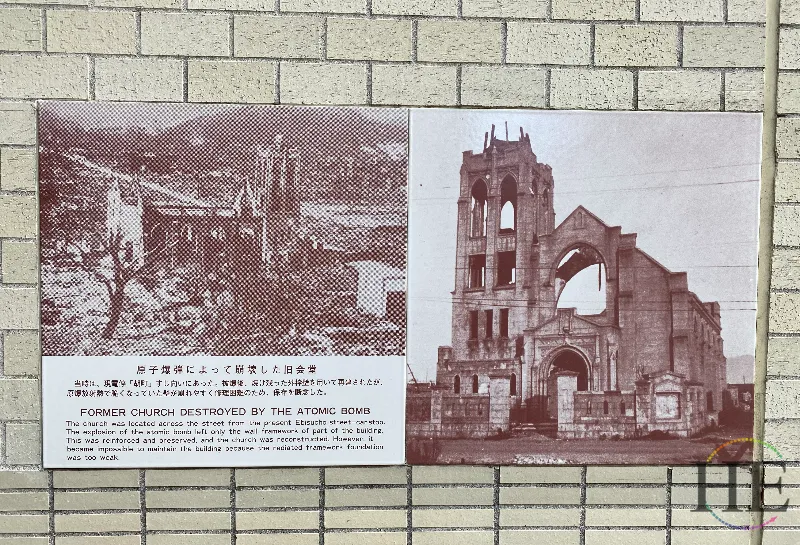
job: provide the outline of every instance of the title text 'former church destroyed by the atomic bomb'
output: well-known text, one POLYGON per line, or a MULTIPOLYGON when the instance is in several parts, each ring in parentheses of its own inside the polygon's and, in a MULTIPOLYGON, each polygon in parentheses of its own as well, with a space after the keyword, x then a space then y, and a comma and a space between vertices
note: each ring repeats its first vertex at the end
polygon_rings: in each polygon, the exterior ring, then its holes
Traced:
POLYGON ((686 438, 717 421, 728 396, 719 302, 703 302, 690 290, 686 272, 671 272, 636 245, 636 235, 608 225, 581 205, 556 226, 553 200, 556 193, 551 166, 538 162, 528 136, 521 127, 518 141, 496 139, 493 128, 480 153, 465 150, 460 173, 456 254, 455 288, 452 294, 452 346, 439 346, 436 384, 408 384, 407 430, 410 437, 485 437, 510 431, 512 424, 534 423, 562 438, 642 436, 658 430, 686 438), (579 314, 575 308, 558 308, 558 301, 567 283, 583 269, 598 266, 598 284, 605 286, 605 309, 595 314, 579 314))

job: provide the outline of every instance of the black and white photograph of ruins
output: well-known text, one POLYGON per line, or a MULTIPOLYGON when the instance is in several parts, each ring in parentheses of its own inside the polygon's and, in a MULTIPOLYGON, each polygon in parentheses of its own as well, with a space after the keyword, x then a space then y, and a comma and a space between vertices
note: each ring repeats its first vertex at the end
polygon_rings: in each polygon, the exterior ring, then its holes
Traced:
POLYGON ((41 271, 42 291, 41 314, 43 355, 361 355, 404 355, 406 331, 406 283, 408 110, 397 109, 120 103, 50 102, 39 106, 41 271))
MULTIPOLYGON (((698 114, 413 110, 411 115, 408 313, 407 454, 408 463, 525 464, 685 464, 703 462, 715 448, 731 439, 752 436, 760 154, 760 116, 745 114, 698 114)), ((737 461, 723 452, 717 461, 737 461)))

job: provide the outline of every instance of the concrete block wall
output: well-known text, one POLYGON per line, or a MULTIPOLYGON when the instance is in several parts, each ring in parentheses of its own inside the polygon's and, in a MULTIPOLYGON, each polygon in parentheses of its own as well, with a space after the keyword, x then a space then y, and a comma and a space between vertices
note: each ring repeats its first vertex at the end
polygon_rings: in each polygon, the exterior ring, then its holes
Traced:
MULTIPOLYGON (((691 468, 643 467, 619 468, 430 467, 155 471, 43 471, 40 466, 36 153, 36 99, 503 107, 614 110, 741 111, 765 112, 764 248, 760 272, 763 280, 761 326, 769 330, 769 358, 760 371, 767 377, 765 438, 787 458, 800 461, 800 272, 800 0, 750 0, 6 0, 0 3, 0 326, 2 341, 0 372, 0 545, 345 544, 516 544, 539 542, 557 545, 743 543, 787 544, 800 542, 800 509, 791 508, 765 530, 735 531, 721 525, 707 513, 694 512, 697 480, 691 468), (772 207, 772 164, 776 157, 775 203, 772 207)), ((767 503, 800 505, 800 463, 767 467, 767 503)), ((708 476, 720 485, 707 494, 711 505, 727 505, 726 472, 708 476)), ((737 499, 743 506, 750 501, 749 475, 742 474, 737 499)), ((749 524, 749 513, 725 513, 732 524, 749 524)))

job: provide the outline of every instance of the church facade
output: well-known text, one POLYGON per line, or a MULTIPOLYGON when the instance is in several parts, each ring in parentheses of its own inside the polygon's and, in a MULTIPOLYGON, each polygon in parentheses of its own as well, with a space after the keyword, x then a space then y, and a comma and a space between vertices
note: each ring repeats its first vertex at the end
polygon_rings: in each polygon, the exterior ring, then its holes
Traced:
POLYGON ((465 150, 460 173, 455 285, 452 295, 452 344, 438 349, 436 384, 426 391, 409 386, 409 434, 423 436, 480 437, 508 431, 513 424, 551 425, 559 437, 639 436, 658 430, 687 437, 718 418, 727 384, 719 303, 701 301, 689 288, 687 273, 670 271, 636 245, 636 235, 608 225, 581 205, 556 226, 553 201, 556 190, 551 167, 538 161, 531 148, 529 136, 520 129, 519 141, 496 139, 493 128, 480 153, 465 150), (558 303, 565 286, 577 273, 596 265, 605 291, 605 309, 595 314, 579 314, 575 308, 559 308, 558 303))

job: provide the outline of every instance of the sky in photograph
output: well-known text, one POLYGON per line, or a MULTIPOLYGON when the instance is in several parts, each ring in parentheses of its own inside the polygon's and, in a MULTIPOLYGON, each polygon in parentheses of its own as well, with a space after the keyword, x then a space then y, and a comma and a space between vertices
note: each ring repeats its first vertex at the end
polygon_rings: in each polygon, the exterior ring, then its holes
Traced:
MULTIPOLYGON (((521 126, 529 135, 537 161, 551 165, 555 184, 554 201, 557 225, 580 204, 611 226, 622 226, 622 233, 637 233, 637 246, 674 272, 688 272, 689 288, 704 301, 718 301, 721 306, 722 333, 726 356, 753 355, 755 348, 755 323, 761 116, 756 114, 576 112, 540 112, 423 109, 411 111, 408 337, 408 362, 418 381, 435 379, 437 346, 451 344, 451 294, 454 284, 457 202, 463 150, 481 151, 485 133, 495 124, 497 137, 505 138, 505 122, 511 139, 518 139, 521 126)), ((583 277, 597 289, 597 273, 583 277)))

